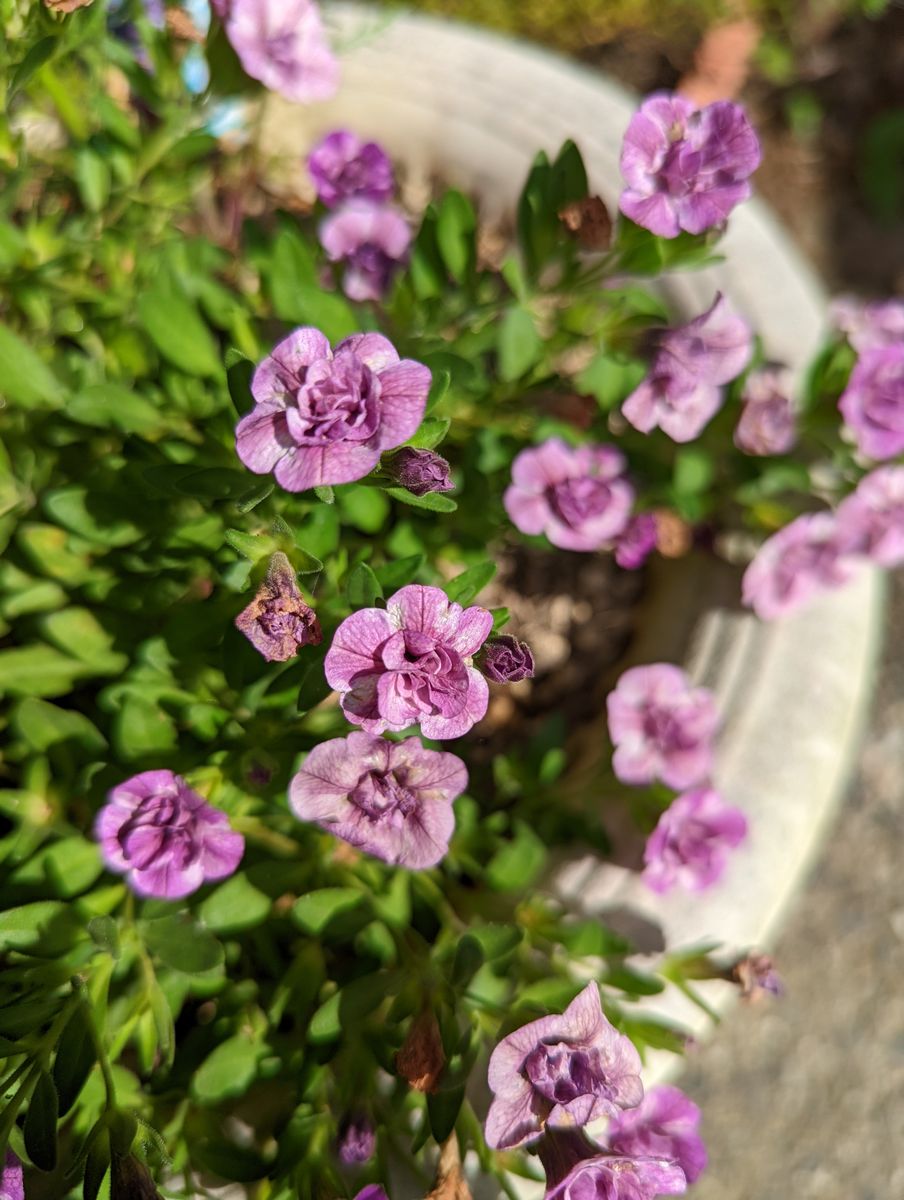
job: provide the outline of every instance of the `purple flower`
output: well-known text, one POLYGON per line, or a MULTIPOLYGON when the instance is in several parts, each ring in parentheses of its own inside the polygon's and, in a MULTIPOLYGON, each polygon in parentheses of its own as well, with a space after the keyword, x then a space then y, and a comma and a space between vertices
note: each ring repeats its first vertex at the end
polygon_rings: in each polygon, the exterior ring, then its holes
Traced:
POLYGON ((636 1158, 645 1157, 675 1160, 681 1168, 688 1183, 694 1182, 705 1169, 707 1162, 707 1151, 698 1131, 701 1116, 699 1107, 677 1088, 670 1086, 659 1086, 647 1092, 639 1106, 631 1111, 618 1113, 611 1121, 606 1138, 609 1148, 616 1153, 636 1158))
POLYGON ((376 202, 386 201, 392 195, 394 184, 392 163, 384 150, 375 142, 364 142, 351 131, 337 130, 328 134, 315 145, 308 157, 308 168, 314 182, 318 198, 329 209, 351 198, 361 198, 376 202))
POLYGON ((381 1185, 375 1184, 371 1184, 366 1186, 355 1196, 354 1200, 388 1200, 387 1194, 381 1185))
POLYGON ((796 440, 796 424, 793 406, 789 395, 790 376, 785 368, 770 366, 753 371, 745 381, 742 397, 742 413, 734 433, 734 444, 745 453, 758 456, 783 454, 792 448, 796 440))
POLYGON ((423 419, 431 377, 428 368, 411 360, 400 360, 390 341, 378 333, 354 334, 338 344, 334 353, 324 335, 312 327, 303 327, 288 335, 257 368, 250 384, 256 407, 239 421, 236 431, 237 456, 252 471, 261 475, 272 471, 279 485, 295 493, 318 485, 343 483, 361 479, 377 466, 382 450, 396 447, 413 435, 423 419))
POLYGON ((680 794, 660 818, 645 847, 643 880, 654 892, 665 893, 676 885, 691 891, 704 890, 718 881, 727 866, 730 851, 744 839, 747 831, 746 819, 741 811, 725 804, 718 792, 708 787, 702 787, 680 794))
POLYGON ((674 238, 682 230, 697 234, 724 222, 734 207, 751 196, 748 178, 760 164, 760 145, 742 107, 724 100, 697 110, 692 102, 680 96, 658 92, 644 101, 627 126, 621 154, 621 172, 628 186, 622 194, 619 207, 626 216, 659 236, 674 238))
POLYGON ((108 869, 126 875, 130 887, 139 895, 164 899, 179 899, 197 890, 204 883, 225 878, 234 873, 244 853, 244 837, 231 829, 226 814, 214 808, 188 786, 185 780, 168 770, 154 770, 135 775, 113 789, 96 819, 95 834, 108 869))
POLYGON ((452 802, 467 786, 467 771, 460 759, 453 754, 426 749, 415 736, 396 744, 364 732, 354 733, 318 744, 309 754, 290 784, 290 805, 299 820, 314 822, 332 834, 382 860, 414 869, 432 867, 444 857, 454 829, 452 802))
POLYGON ((3 1169, 0 1173, 0 1200, 25 1200, 23 1169, 20 1161, 12 1150, 6 1149, 3 1169))
POLYGON ((904 450, 904 341, 896 344, 875 347, 864 352, 855 365, 839 404, 845 423, 851 430, 861 453, 876 460, 885 460, 896 456, 904 450))
POLYGON ((655 548, 657 543, 657 524, 655 516, 651 513, 640 513, 631 517, 623 532, 616 538, 614 556, 617 563, 621 568, 631 570, 641 568, 650 554, 655 548))
POLYGON ((411 242, 411 232, 403 215, 395 208, 358 199, 350 201, 326 218, 320 226, 320 241, 330 260, 347 264, 342 284, 346 296, 355 301, 380 300, 386 293, 394 274, 406 258, 411 242))
POLYGON ((298 588, 296 574, 285 554, 276 552, 271 558, 266 579, 261 585, 253 601, 235 618, 235 625, 267 661, 286 661, 295 656, 300 648, 306 645, 318 645, 322 640, 321 628, 315 613, 304 601, 298 588))
POLYGON ((766 540, 746 570, 742 582, 742 600, 762 619, 770 620, 794 611, 822 592, 840 586, 850 579, 858 563, 855 545, 851 544, 849 521, 840 522, 833 513, 821 512, 800 516, 766 540))
POLYGON ((330 686, 339 691, 346 718, 370 732, 401 731, 418 722, 425 737, 443 740, 461 736, 486 714, 489 687, 481 674, 472 664, 472 659, 491 631, 493 614, 478 605, 463 609, 436 587, 409 584, 388 599, 386 609, 368 608, 355 612, 339 625, 325 660, 325 675, 330 686))
POLYGON ((511 635, 501 634, 490 639, 486 642, 480 658, 480 667, 487 678, 497 683, 509 683, 518 682, 534 676, 535 665, 532 652, 527 644, 511 635))
POLYGON ((313 0, 229 0, 225 17, 225 31, 247 74, 288 100, 302 103, 327 99, 336 93, 338 85, 339 67, 325 37, 318 6, 313 0))
POLYGON ((904 466, 886 466, 878 468, 862 479, 855 492, 840 504, 837 513, 837 525, 843 532, 843 541, 857 553, 884 567, 895 567, 904 563, 904 466))
POLYGON ((504 494, 503 502, 510 519, 521 532, 528 534, 545 534, 553 545, 567 550, 592 551, 601 549, 622 533, 627 524, 634 499, 633 489, 624 477, 625 459, 619 450, 610 445, 585 445, 574 449, 558 438, 550 438, 539 446, 521 451, 512 463, 512 482, 504 494))
POLYGON ((679 1164, 665 1159, 620 1157, 603 1153, 581 1161, 561 1180, 551 1188, 547 1185, 544 1200, 655 1200, 656 1196, 681 1194, 686 1191, 686 1181, 679 1164))
POLYGON ((435 492, 447 492, 454 489, 454 485, 449 475, 449 463, 442 457, 431 450, 421 449, 406 446, 394 453, 384 465, 387 472, 395 483, 417 496, 435 492))
POLYGON ((709 309, 686 325, 668 329, 656 335, 656 350, 648 375, 622 405, 622 415, 640 432, 649 433, 658 426, 676 442, 687 442, 695 439, 722 404, 723 396, 721 386, 733 379, 744 369, 752 355, 752 334, 747 324, 733 310, 720 293, 709 309))
POLYGON ((489 1064, 488 1081, 494 1096, 486 1120, 486 1141, 494 1149, 510 1149, 537 1138, 545 1130, 586 1124, 601 1117, 638 1104, 643 1095, 640 1058, 632 1042, 613 1027, 602 1012, 597 984, 592 981, 569 1005, 563 1014, 547 1016, 523 1026, 504 1038, 493 1051, 489 1064))
POLYGON ((616 775, 623 783, 646 786, 658 778, 670 787, 681 789, 701 782, 709 774, 712 764, 712 743, 719 721, 713 694, 706 688, 695 688, 682 670, 670 664, 661 663, 629 669, 622 674, 616 687, 607 698, 609 732, 615 747, 613 766, 616 775))
POLYGON ((831 306, 831 315, 836 325, 847 337, 854 349, 861 353, 904 341, 904 300, 891 299, 877 302, 864 303, 852 297, 839 297, 831 306))
POLYGON ((373 1123, 366 1115, 358 1113, 349 1118, 344 1124, 340 1134, 338 1152, 340 1162, 347 1166, 366 1163, 373 1157, 376 1147, 376 1135, 373 1123))

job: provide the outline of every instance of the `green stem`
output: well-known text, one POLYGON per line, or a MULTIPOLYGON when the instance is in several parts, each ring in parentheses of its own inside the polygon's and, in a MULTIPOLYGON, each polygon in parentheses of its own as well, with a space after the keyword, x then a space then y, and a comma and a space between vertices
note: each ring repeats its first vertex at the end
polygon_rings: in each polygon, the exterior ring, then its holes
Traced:
POLYGON ((95 1022, 92 1008, 86 998, 86 990, 83 982, 79 980, 76 985, 79 998, 85 1009, 86 1017, 102 1074, 105 1091, 105 1109, 110 1111, 116 1108, 116 1098, 115 1085, 112 1075, 111 1065, 100 1033, 95 1022))
POLYGON ((242 833, 252 840, 267 848, 280 857, 287 858, 297 857, 299 852, 298 843, 291 838, 267 827, 259 818, 251 816, 232 817, 233 828, 242 833))

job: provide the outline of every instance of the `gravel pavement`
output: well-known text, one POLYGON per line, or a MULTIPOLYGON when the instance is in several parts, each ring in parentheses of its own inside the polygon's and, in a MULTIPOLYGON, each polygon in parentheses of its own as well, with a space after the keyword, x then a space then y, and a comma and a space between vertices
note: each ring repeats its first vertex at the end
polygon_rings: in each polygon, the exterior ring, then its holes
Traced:
POLYGON ((904 571, 890 580, 885 647, 881 659, 871 724, 842 812, 813 877, 793 907, 785 930, 773 951, 788 992, 782 1000, 738 1006, 690 1060, 680 1085, 702 1106, 711 1166, 690 1192, 694 1200, 904 1200, 904 642, 904 571))

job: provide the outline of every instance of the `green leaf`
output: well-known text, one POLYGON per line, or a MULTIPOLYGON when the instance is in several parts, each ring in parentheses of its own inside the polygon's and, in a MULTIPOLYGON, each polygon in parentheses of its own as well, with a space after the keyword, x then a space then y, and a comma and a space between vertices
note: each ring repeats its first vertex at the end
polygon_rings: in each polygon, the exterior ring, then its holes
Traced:
POLYGON ((0 693, 24 694, 35 697, 49 697, 62 695, 70 691, 75 681, 93 673, 87 665, 74 659, 47 645, 39 643, 28 647, 0 650, 0 693))
POLYGON ((626 940, 609 929, 598 920, 585 920, 560 927, 557 933, 558 940, 574 957, 607 957, 611 955, 624 954, 630 950, 630 945, 626 940))
POLYGON ((65 1116, 75 1103, 97 1058, 96 1048, 90 1018, 84 1004, 79 1004, 68 1021, 59 1042, 52 1072, 59 1103, 59 1116, 65 1116))
POLYGON ((492 580, 496 573, 497 567, 495 563, 488 561, 475 565, 465 570, 445 585, 443 589, 450 600, 465 606, 469 605, 484 587, 492 580))
POLYGON ((498 607, 490 609, 493 616, 492 634, 498 633, 507 624, 510 619, 510 610, 506 607, 498 607))
POLYGON ((75 710, 61 708, 30 695, 20 702, 13 713, 12 725, 17 735, 27 742, 30 747, 41 752, 62 742, 71 742, 88 753, 101 753, 107 746, 107 741, 86 716, 75 710))
POLYGON ((293 920, 304 931, 313 936, 319 936, 337 916, 358 907, 364 900, 363 894, 354 888, 333 887, 316 890, 298 899, 292 909, 293 920))
POLYGON ((451 425, 451 418, 427 418, 422 423, 417 432, 406 444, 419 449, 433 449, 443 441, 451 425))
POLYGON ((118 674, 128 665, 128 656, 112 649, 113 637, 103 628, 90 610, 74 607, 46 615, 39 620, 42 631, 47 638, 61 649, 66 650, 74 657, 84 662, 93 674, 118 674))
POLYGON ((138 296, 137 313, 139 321, 165 359, 188 374, 204 377, 217 377, 222 369, 216 341, 193 303, 178 293, 158 286, 138 296))
POLYGON ((350 571, 347 582, 346 589, 347 600, 352 609, 368 608, 375 607, 378 601, 383 600, 383 592, 380 584, 374 572, 367 563, 362 562, 355 565, 350 571))
POLYGON ((110 195, 111 181, 110 169, 105 159, 91 147, 85 146, 76 152, 74 177, 84 206, 89 212, 96 213, 103 209, 110 195))
POLYGON ((185 974, 198 974, 212 970, 222 964, 224 957, 223 947, 213 935, 187 915, 175 914, 140 922, 140 928, 147 948, 165 964, 185 974))
POLYGON ((32 1163, 42 1171, 50 1172, 55 1169, 57 1161, 57 1135, 58 1105, 57 1093, 51 1076, 43 1071, 39 1076, 30 1100, 23 1129, 25 1147, 32 1163))
POLYGON ((75 897, 90 888, 102 873, 103 865, 97 845, 79 836, 72 836, 53 843, 43 851, 41 857, 44 871, 56 895, 64 899, 75 897))
POLYGON ((241 417, 253 409, 255 402, 251 390, 251 380, 256 368, 255 363, 234 349, 227 350, 226 365, 227 386, 237 414, 241 417))
POLYGON ((523 931, 516 926, 495 923, 473 928, 469 934, 477 940, 481 947, 485 958, 489 961, 504 957, 517 947, 523 939, 523 931))
POLYGON ((606 970, 605 984, 635 996, 648 996, 658 994, 665 990, 665 984, 661 979, 636 971, 621 964, 609 963, 606 970))
POLYGON ((341 1035, 343 1028, 354 1029, 362 1019, 379 1006, 397 985, 397 975, 392 972, 382 972, 376 975, 369 975, 355 980, 334 994, 318 1008, 312 1017, 307 1034, 308 1040, 316 1044, 334 1040, 341 1035))
POLYGON ((255 927, 263 922, 270 912, 271 904, 269 897, 251 884, 244 873, 238 873, 217 887, 202 903, 199 910, 200 919, 214 934, 231 934, 255 927))
POLYGON ((473 269, 476 256, 475 234, 476 218, 471 202, 459 191, 450 188, 443 197, 439 207, 436 231, 437 243, 444 262, 451 275, 461 284, 473 269))
POLYGON ((106 1126, 101 1126, 92 1138, 85 1162, 83 1189, 83 1200, 97 1200, 105 1176, 110 1167, 111 1159, 110 1132, 106 1126))
POLYGON ((7 96, 7 104, 20 89, 25 86, 39 68, 49 61, 55 51, 58 40, 56 36, 45 36, 34 43, 14 69, 8 85, 7 96))
POLYGON ((328 696, 332 690, 326 679, 324 671, 324 660, 330 644, 326 640, 318 646, 305 648, 302 663, 304 670, 296 703, 298 712, 306 712, 313 708, 328 696))
POLYGON ((346 485, 336 493, 337 505, 344 525, 350 525, 364 533, 375 534, 381 530, 390 512, 390 504, 383 492, 377 488, 370 486, 346 485))
POLYGON ((679 496, 696 495, 706 490, 714 479, 715 465, 711 456, 701 449, 694 447, 687 447, 678 451, 675 460, 673 476, 673 487, 679 496))
POLYGON ((486 880, 490 887, 499 891, 523 890, 534 882, 545 865, 547 853, 546 845, 525 822, 515 821, 514 839, 503 845, 492 858, 486 869, 486 880))
POLYGON ((459 940, 452 966, 450 977, 450 981, 453 988, 460 989, 465 988, 484 961, 484 953, 480 941, 468 932, 459 940))
POLYGON ((51 490, 44 494, 42 505, 46 512, 55 522, 76 535, 104 546, 119 547, 131 544, 142 536, 142 531, 134 524, 125 518, 110 499, 90 493, 87 488, 73 485, 51 490))
POLYGON ((258 1062, 263 1052, 261 1047, 250 1042, 246 1036, 237 1035, 228 1039, 215 1048, 196 1070, 192 1080, 192 1093, 201 1104, 213 1104, 242 1095, 254 1080, 258 1062))
POLYGON ((581 393, 594 396, 603 411, 608 412, 622 403, 640 383, 646 373, 646 365, 638 359, 628 358, 601 351, 575 378, 575 385, 581 393))
POLYGON ((464 1099, 465 1085, 462 1083, 448 1090, 441 1090, 427 1096, 427 1110, 432 1135, 436 1142, 441 1144, 452 1134, 464 1099))
POLYGON ((506 310, 499 325, 497 340, 498 368, 500 379, 504 382, 513 382, 523 377, 542 356, 544 344, 537 331, 532 315, 521 307, 513 306, 506 310))
POLYGON ((417 496, 403 488, 396 487, 386 489, 386 494, 395 499, 413 507, 435 512, 449 512, 456 511, 458 507, 457 503, 445 495, 434 493, 428 493, 422 496, 417 496))
POLYGON ((335 493, 332 485, 318 485, 313 488, 318 500, 322 503, 330 505, 334 504, 335 500, 335 493))
POLYGON ((416 576, 426 561, 426 556, 422 554, 415 554, 375 568, 375 574, 382 588, 386 591, 394 591, 411 582, 416 576))
POLYGON ((6 326, 0 323, 0 395, 12 404, 31 409, 38 408, 57 408, 62 404, 64 397, 63 388, 52 371, 38 354, 6 326))
POLYGON ((79 930, 77 919, 69 906, 61 901, 39 901, 8 909, 0 914, 0 951, 12 950, 52 952, 69 946, 79 930))
POLYGON ((274 239, 267 272, 274 311, 281 320, 293 322, 304 322, 301 289, 316 287, 318 282, 316 262, 308 245, 296 230, 284 226, 274 239))
POLYGON ((166 418, 159 408, 136 392, 112 383, 101 383, 84 388, 66 402, 65 415, 67 419, 96 428, 114 428, 155 441, 167 428, 166 418))
POLYGON ((268 534, 251 535, 235 529, 226 529, 224 536, 228 544, 240 554, 253 563, 257 562, 272 555, 278 548, 276 540, 268 534))
POLYGON ((114 719, 113 740, 119 754, 128 761, 172 752, 178 744, 178 734, 174 720, 165 710, 152 700, 134 692, 127 695, 114 719))
POLYGON ((535 1008, 547 1012, 561 1013, 585 985, 568 979, 555 978, 551 979, 543 979, 520 990, 518 994, 518 1008, 535 1008))
POLYGON ((440 404, 445 397, 449 389, 452 377, 450 370, 443 368, 434 368, 432 372, 432 379, 425 410, 428 414, 435 407, 440 404))

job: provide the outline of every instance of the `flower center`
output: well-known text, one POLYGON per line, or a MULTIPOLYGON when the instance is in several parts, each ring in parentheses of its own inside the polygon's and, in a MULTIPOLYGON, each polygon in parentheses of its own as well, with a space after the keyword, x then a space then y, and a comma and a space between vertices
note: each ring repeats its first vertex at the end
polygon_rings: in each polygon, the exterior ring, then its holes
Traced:
POLYGON ((195 836, 193 814, 176 793, 163 793, 144 802, 140 807, 119 829, 117 836, 123 855, 132 867, 139 870, 145 869, 162 855, 180 868, 184 868, 197 856, 199 849, 195 836))
POLYGON ((611 491, 606 482, 590 477, 565 480, 549 489, 547 496, 551 508, 564 523, 572 527, 578 527, 589 519, 599 516, 605 511, 611 501, 611 491))
POLYGON ((395 689, 400 698, 407 703, 413 714, 454 716, 461 712, 467 702, 468 684, 467 668, 457 652, 430 635, 415 631, 406 630, 392 635, 382 648, 383 665, 395 675, 395 689))
POLYGON ((380 382, 371 369, 352 352, 346 352, 331 360, 324 359, 316 361, 307 368, 303 381, 294 394, 294 404, 287 409, 287 423, 292 438, 298 445, 322 445, 337 442, 364 442, 373 436, 379 424, 380 382))
POLYGON ((403 768, 382 773, 373 771, 364 772, 350 795, 351 802, 373 820, 389 818, 398 821, 406 819, 417 806, 417 792, 406 786, 407 774, 403 768))
POLYGON ((553 1104, 566 1104, 582 1096, 591 1095, 604 1095, 609 1091, 598 1051, 580 1047, 576 1048, 569 1043, 559 1042, 550 1044, 541 1043, 527 1057, 522 1067, 522 1074, 542 1096, 553 1104))

